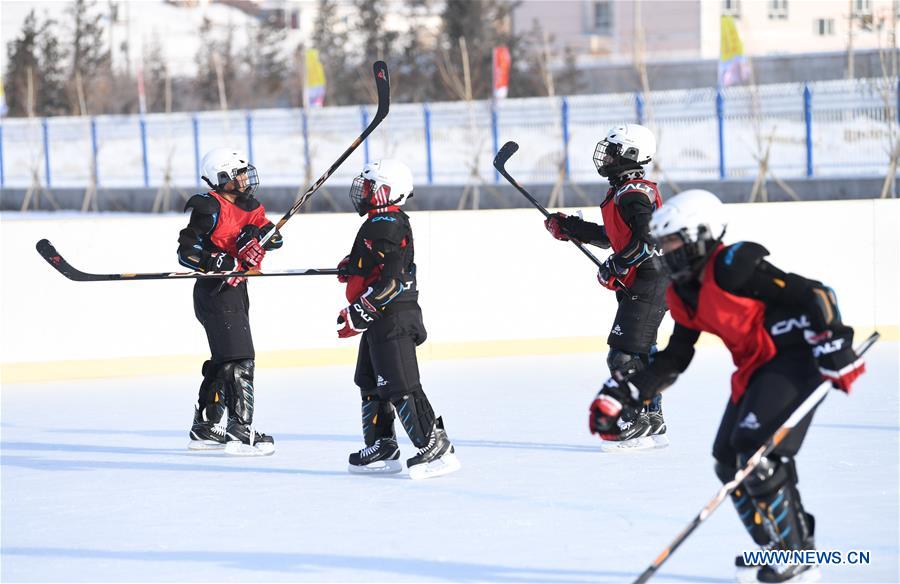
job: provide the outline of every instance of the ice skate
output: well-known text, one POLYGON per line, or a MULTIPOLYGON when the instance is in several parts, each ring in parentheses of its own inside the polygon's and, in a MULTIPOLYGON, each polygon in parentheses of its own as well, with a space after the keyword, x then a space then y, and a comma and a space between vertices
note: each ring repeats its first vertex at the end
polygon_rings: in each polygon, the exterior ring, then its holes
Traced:
POLYGON ((669 444, 669 440, 666 433, 667 429, 666 423, 664 419, 661 404, 657 403, 651 403, 647 413, 650 426, 650 431, 649 435, 654 444, 654 448, 666 448, 669 444))
POLYGON ((395 474, 402 471, 402 464, 399 459, 400 452, 395 438, 386 437, 377 439, 374 444, 349 455, 348 471, 355 474, 395 474))
POLYGON ((201 410, 195 403, 195 408, 193 422, 189 435, 191 440, 188 445, 188 449, 194 451, 221 451, 225 449, 226 442, 225 429, 218 423, 208 420, 206 410, 201 410))
POLYGON ((457 471, 461 465, 455 453, 455 449, 449 440, 443 426, 442 418, 438 417, 432 430, 427 444, 413 457, 407 460, 410 479, 418 480, 440 476, 457 471))
POLYGON ((275 450, 275 446, 273 437, 257 432, 252 426, 239 423, 236 419, 231 419, 228 424, 225 451, 226 455, 239 456, 266 456, 274 454, 275 450))
POLYGON ((618 425, 621 431, 616 440, 609 440, 605 439, 601 440, 600 448, 602 452, 630 452, 651 449, 655 447, 655 443, 653 439, 650 435, 651 429, 651 424, 649 416, 646 412, 640 412, 636 417, 629 421, 624 421, 621 417, 618 421, 618 425))

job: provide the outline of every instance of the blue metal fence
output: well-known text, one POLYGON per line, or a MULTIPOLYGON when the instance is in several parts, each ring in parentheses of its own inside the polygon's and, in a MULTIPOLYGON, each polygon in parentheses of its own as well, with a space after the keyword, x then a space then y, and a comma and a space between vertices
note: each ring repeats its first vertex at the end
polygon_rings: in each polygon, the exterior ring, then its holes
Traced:
MULTIPOLYGON (((462 184, 471 180, 500 181, 490 162, 499 145, 508 140, 518 141, 522 149, 509 163, 511 172, 528 182, 554 182, 561 171, 573 181, 598 182, 591 158, 596 141, 613 125, 632 121, 652 126, 659 140, 657 163, 671 179, 750 178, 757 173, 761 157, 768 156, 770 167, 785 179, 828 175, 877 176, 886 173, 891 140, 896 140, 900 121, 900 80, 868 79, 862 80, 652 92, 648 94, 600 95, 421 104, 396 104, 383 124, 330 180, 347 185, 364 162, 386 156, 400 157, 412 167, 417 182, 431 184, 462 184)), ((158 186, 168 174, 178 186, 199 187, 201 153, 214 146, 230 144, 246 148, 266 185, 297 185, 304 182, 307 166, 314 174, 327 167, 366 126, 374 111, 368 105, 304 110, 294 109, 38 119, 4 119, 0 128, 0 187, 27 186, 35 173, 50 187, 82 187, 92 179, 99 185, 110 187, 158 186)))

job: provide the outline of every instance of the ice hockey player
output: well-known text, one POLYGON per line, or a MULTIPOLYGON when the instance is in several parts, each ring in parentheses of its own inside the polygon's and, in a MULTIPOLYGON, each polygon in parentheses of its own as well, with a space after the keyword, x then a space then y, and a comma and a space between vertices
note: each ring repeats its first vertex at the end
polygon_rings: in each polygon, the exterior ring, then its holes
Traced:
MULTIPOLYGON (((254 410, 254 350, 249 321, 249 301, 246 278, 232 277, 222 286, 222 279, 197 279, 193 291, 194 312, 206 331, 211 355, 201 368, 203 376, 191 431, 189 448, 195 450, 224 450, 226 454, 245 456, 269 455, 275 453, 273 437, 258 432, 252 427, 254 410), (226 428, 222 427, 226 409, 228 414, 226 428)), ((178 258, 182 265, 204 272, 222 272, 260 268, 267 250, 282 247, 282 237, 277 233, 262 246, 259 239, 274 226, 266 217, 264 206, 253 196, 259 184, 257 171, 244 153, 232 148, 215 148, 205 155, 201 164, 202 178, 209 186, 209 192, 192 196, 184 207, 191 210, 189 224, 179 234, 178 258)))
MULTIPOLYGON (((617 421, 627 409, 635 409, 675 382, 692 360, 695 344, 702 331, 719 336, 731 353, 737 368, 731 379, 731 392, 713 447, 716 474, 724 483, 733 479, 738 470, 825 378, 836 388, 849 394, 853 381, 865 371, 864 363, 852 347, 853 329, 842 323, 834 292, 820 282, 780 270, 765 259, 769 252, 760 244, 746 241, 725 246, 721 241, 725 228, 724 205, 709 191, 693 190, 674 196, 652 215, 651 230, 663 252, 663 262, 672 281, 667 290, 668 305, 676 324, 667 348, 656 354, 650 366, 626 379, 616 373, 604 386, 590 407, 591 424, 605 433, 618 433, 617 421)), ((731 496, 743 524, 756 543, 771 550, 805 550, 814 548, 815 518, 804 510, 797 486, 798 476, 794 460, 812 419, 812 412, 756 468, 731 496)), ((756 568, 756 579, 763 582, 784 582, 803 575, 810 565, 773 564, 756 568)), ((741 555, 735 563, 746 572, 741 555)))
MULTIPOLYGON (((606 362, 611 372, 627 377, 647 366, 656 350, 657 331, 666 311, 664 295, 666 279, 654 262, 648 261, 655 253, 655 245, 650 235, 649 226, 651 214, 662 203, 656 183, 644 179, 644 168, 656 153, 656 139, 650 130, 638 124, 625 124, 611 129, 596 147, 593 159, 599 174, 609 180, 610 187, 601 206, 603 226, 576 217, 554 212, 546 219, 545 226, 555 238, 564 241, 573 240, 613 251, 598 274, 598 280, 603 286, 615 291, 618 307, 607 342, 610 347, 606 362)), ((620 433, 607 434, 600 448, 606 451, 635 450, 664 447, 669 444, 659 396, 635 416, 629 411, 620 419, 620 433)), ((590 427, 592 433, 598 433, 596 428, 590 427)))
POLYGON ((361 391, 363 436, 366 447, 349 455, 349 471, 355 473, 396 473, 401 471, 400 454, 394 430, 395 413, 418 452, 406 461, 410 478, 421 479, 447 474, 461 467, 440 417, 436 418, 431 405, 421 386, 415 348, 426 340, 426 333, 418 300, 413 238, 409 217, 400 208, 413 194, 412 173, 406 165, 392 158, 366 164, 351 186, 350 197, 356 211, 367 218, 357 233, 350 254, 339 263, 339 280, 346 285, 346 297, 350 304, 340 312, 337 320, 338 336, 346 339, 362 332, 354 381, 361 391))

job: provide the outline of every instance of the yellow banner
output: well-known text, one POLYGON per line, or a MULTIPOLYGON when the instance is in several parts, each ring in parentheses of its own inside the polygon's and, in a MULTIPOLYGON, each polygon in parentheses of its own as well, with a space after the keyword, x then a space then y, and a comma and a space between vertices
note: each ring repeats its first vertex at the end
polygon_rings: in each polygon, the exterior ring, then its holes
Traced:
POLYGON ((744 55, 743 45, 737 30, 733 16, 721 16, 721 44, 720 61, 725 62, 744 55))
POLYGON ((319 52, 315 49, 307 49, 305 57, 305 86, 307 97, 307 105, 312 106, 322 106, 325 98, 326 78, 323 66, 319 58, 319 52))

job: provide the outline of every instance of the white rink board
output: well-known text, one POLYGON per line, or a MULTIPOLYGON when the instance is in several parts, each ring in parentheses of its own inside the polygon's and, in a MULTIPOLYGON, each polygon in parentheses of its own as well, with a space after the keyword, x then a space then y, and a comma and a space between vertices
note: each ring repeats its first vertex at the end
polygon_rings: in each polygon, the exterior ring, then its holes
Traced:
MULTIPOLYGON (((177 236, 188 216, 175 215, 6 213, 2 215, 2 297, 2 363, 199 354, 206 352, 206 338, 192 311, 191 281, 73 283, 52 270, 34 250, 35 241, 46 236, 76 268, 92 272, 183 271, 176 259, 177 236)), ((412 213, 421 300, 431 343, 606 336, 615 312, 614 296, 596 283, 594 266, 569 244, 553 240, 543 229, 541 216, 533 209, 423 212, 412 213)), ((856 327, 898 326, 900 201, 868 200, 727 205, 730 223, 725 241, 756 240, 771 250, 770 260, 778 267, 824 281, 836 290, 845 321, 856 327)), ((356 342, 337 340, 334 324, 338 311, 346 305, 342 286, 331 276, 258 279, 251 281, 251 322, 257 352, 311 348, 352 347, 356 342)), ((299 214, 284 227, 285 247, 268 255, 265 268, 333 267, 348 251, 361 218, 351 214, 299 214)), ((585 218, 600 221, 599 208, 587 208, 585 218)), ((672 326, 668 317, 662 328, 663 339, 672 326)))

